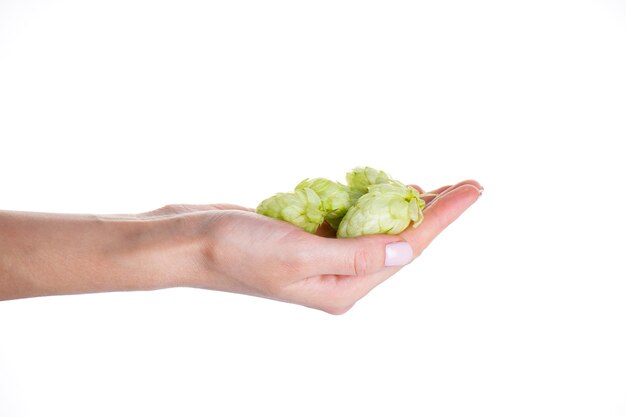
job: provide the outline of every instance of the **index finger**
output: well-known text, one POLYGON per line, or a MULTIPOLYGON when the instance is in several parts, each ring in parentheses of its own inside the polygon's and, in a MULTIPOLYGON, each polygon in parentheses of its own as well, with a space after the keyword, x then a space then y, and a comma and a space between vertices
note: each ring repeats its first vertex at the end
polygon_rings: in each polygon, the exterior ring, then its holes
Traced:
POLYGON ((433 201, 424 211, 424 218, 421 224, 416 228, 410 227, 400 234, 402 238, 411 244, 413 250, 414 256, 418 256, 447 226, 453 222, 468 208, 478 199, 481 194, 481 190, 472 184, 463 183, 446 192, 438 198, 433 201))

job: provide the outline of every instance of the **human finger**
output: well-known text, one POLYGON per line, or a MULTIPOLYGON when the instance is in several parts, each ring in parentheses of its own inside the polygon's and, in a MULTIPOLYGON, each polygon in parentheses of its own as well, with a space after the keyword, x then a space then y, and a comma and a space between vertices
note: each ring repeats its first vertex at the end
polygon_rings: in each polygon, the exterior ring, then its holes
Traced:
POLYGON ((412 260, 413 254, 411 246, 400 237, 396 235, 381 235, 362 236, 353 238, 343 238, 337 239, 312 236, 312 242, 306 245, 304 252, 306 268, 305 275, 310 276, 320 275, 357 276, 366 276, 385 269, 391 265, 404 265, 412 260))
POLYGON ((437 197, 424 211, 424 219, 420 225, 416 228, 410 227, 400 234, 403 239, 410 243, 415 256, 419 255, 432 241, 438 235, 450 224, 455 220, 481 196, 481 190, 470 183, 465 183, 450 190, 437 197))
POLYGON ((421 194, 425 193, 424 189, 421 187, 415 184, 409 184, 409 186, 415 189, 421 194))
POLYGON ((437 198, 454 189, 464 185, 473 185, 481 191, 483 188, 477 181, 469 179, 471 180, 465 180, 458 183, 454 185, 447 185, 428 192, 427 194, 436 194, 431 196, 424 196, 422 197, 426 203, 427 206, 433 201, 437 198))
MULTIPOLYGON (((452 186, 441 187, 431 193, 441 193, 443 200, 428 210, 429 214, 425 215, 423 223, 415 229, 411 227, 401 234, 411 245, 414 254, 417 255, 446 227, 451 223, 468 207, 479 197, 482 187, 479 190, 475 185, 479 185, 476 181, 468 180, 452 186), (461 189, 459 193, 454 194, 456 189, 461 189), (463 189, 463 187, 467 188, 471 187, 471 189, 463 189), (463 195, 468 192, 471 195, 463 195), (419 238, 415 236, 421 234, 419 238)), ((368 276, 362 280, 353 280, 353 284, 357 289, 356 293, 359 294, 359 298, 363 296, 397 272, 402 266, 395 266, 380 270, 368 276)))

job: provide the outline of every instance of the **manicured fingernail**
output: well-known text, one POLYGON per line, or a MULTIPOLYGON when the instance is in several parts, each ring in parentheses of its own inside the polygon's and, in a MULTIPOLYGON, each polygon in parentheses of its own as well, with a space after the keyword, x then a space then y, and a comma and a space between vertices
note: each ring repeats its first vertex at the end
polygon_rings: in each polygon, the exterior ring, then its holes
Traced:
POLYGON ((385 266, 401 266, 410 263, 413 258, 413 252, 410 244, 406 242, 394 242, 386 245, 386 249, 385 266))

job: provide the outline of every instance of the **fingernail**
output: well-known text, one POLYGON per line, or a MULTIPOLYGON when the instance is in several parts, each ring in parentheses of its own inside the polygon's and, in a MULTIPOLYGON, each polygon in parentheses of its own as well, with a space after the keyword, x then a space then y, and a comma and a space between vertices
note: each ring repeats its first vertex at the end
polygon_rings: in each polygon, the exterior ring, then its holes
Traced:
POLYGON ((413 253, 412 248, 410 244, 406 242, 394 242, 386 245, 386 249, 385 266, 401 266, 410 263, 413 258, 413 253))

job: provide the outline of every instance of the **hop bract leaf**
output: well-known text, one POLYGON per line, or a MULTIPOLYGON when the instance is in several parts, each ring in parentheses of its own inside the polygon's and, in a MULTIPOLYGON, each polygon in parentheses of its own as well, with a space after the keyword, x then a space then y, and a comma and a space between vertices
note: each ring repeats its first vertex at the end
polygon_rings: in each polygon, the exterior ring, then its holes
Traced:
POLYGON ((387 184, 377 184, 369 186, 368 192, 359 198, 355 205, 350 208, 342 220, 337 231, 337 238, 354 237, 372 234, 398 234, 407 228, 412 220, 415 227, 420 224, 423 218, 423 209, 426 203, 420 196, 419 192, 398 182, 394 181, 387 184))
POLYGON ((296 190, 310 188, 318 195, 321 201, 321 209, 326 221, 336 230, 341 220, 351 205, 351 200, 348 187, 337 182, 322 178, 316 178, 312 179, 306 179, 296 186, 296 190))
POLYGON ((346 174, 346 179, 348 186, 357 192, 364 194, 368 191, 368 187, 377 184, 385 184, 391 182, 391 177, 383 171, 378 170, 370 167, 357 167, 346 174))
POLYGON ((279 193, 261 202, 257 208, 256 212, 263 215, 292 223, 310 233, 314 233, 324 220, 324 216, 322 210, 322 203, 317 193, 310 188, 304 187, 289 193, 279 193))
POLYGON ((354 205, 360 197, 367 193, 370 186, 378 184, 387 184, 393 182, 390 176, 384 172, 370 167, 357 167, 346 174, 346 180, 349 188, 350 202, 350 206, 354 205))

